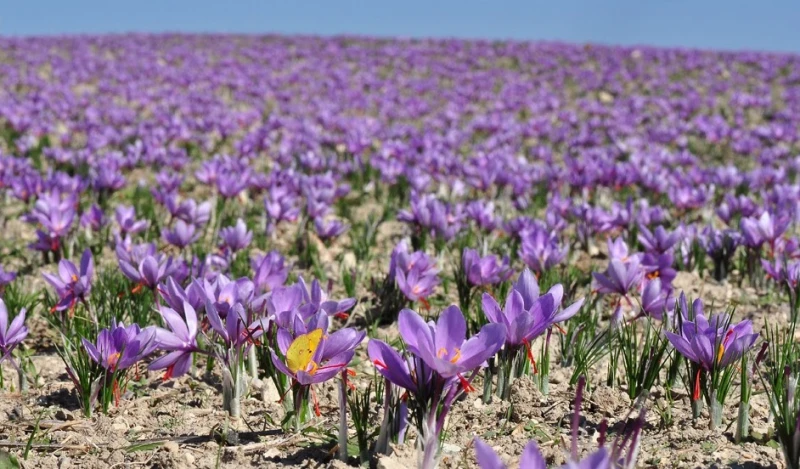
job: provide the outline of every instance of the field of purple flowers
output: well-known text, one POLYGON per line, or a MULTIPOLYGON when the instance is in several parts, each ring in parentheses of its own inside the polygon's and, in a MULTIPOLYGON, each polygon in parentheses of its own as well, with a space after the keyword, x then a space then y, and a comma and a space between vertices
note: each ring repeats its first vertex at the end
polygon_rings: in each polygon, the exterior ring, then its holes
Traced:
POLYGON ((463 468, 800 467, 800 343, 796 329, 800 307, 800 210, 800 56, 512 42, 249 36, 127 35, 0 39, 0 212, 4 229, 0 249, 0 467, 378 467, 463 468))

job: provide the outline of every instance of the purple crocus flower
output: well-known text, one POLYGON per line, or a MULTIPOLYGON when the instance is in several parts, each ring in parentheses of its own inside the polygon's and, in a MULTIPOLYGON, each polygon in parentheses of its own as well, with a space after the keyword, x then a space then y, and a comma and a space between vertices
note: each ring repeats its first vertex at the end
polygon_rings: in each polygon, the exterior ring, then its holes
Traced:
MULTIPOLYGON (((730 314, 715 314, 708 320, 704 314, 702 302, 698 299, 693 304, 694 320, 690 321, 686 316, 682 322, 680 335, 666 330, 665 334, 672 344, 684 357, 701 366, 704 370, 709 371, 716 367, 725 367, 737 362, 745 352, 753 346, 759 334, 753 332, 752 322, 746 319, 737 324, 731 324, 730 314)), ((685 308, 681 308, 681 313, 686 314, 685 308)))
POLYGON ((612 258, 607 269, 604 273, 593 272, 594 279, 592 288, 597 292, 609 294, 616 293, 626 298, 629 291, 640 284, 644 276, 644 272, 640 264, 638 257, 631 257, 626 264, 621 259, 612 258))
POLYGON ((183 310, 184 304, 188 303, 195 311, 199 311, 205 306, 206 298, 204 287, 197 282, 191 282, 184 290, 177 281, 172 277, 168 277, 165 284, 160 285, 157 289, 157 291, 171 309, 186 317, 183 310))
POLYGON ((400 333, 409 351, 421 359, 442 378, 452 378, 472 371, 481 366, 500 349, 505 341, 506 327, 502 324, 486 324, 476 335, 469 339, 466 338, 467 324, 458 306, 452 305, 441 313, 436 323, 431 322, 427 323, 414 311, 405 308, 399 313, 398 322, 400 333))
POLYGON ((509 266, 509 260, 506 255, 501 262, 496 255, 488 255, 481 258, 476 250, 465 248, 462 254, 462 266, 469 282, 474 286, 486 286, 498 284, 504 282, 511 276, 512 272, 509 266))
MULTIPOLYGON (((556 324, 565 321, 575 315, 583 304, 584 299, 582 298, 563 310, 560 310, 563 294, 563 287, 559 284, 554 285, 545 295, 539 296, 539 286, 531 270, 525 269, 520 276, 506 299, 505 306, 502 310, 496 300, 487 293, 483 294, 482 301, 484 314, 490 322, 505 325, 506 331, 505 344, 510 347, 529 346, 530 342, 556 324)), ((530 353, 528 358, 533 360, 530 353)))
POLYGON ((418 268, 413 268, 406 274, 401 270, 397 270, 395 276, 398 289, 411 301, 422 301, 426 304, 426 298, 432 294, 439 281, 438 277, 434 274, 425 273, 421 273, 418 268))
POLYGON ((338 220, 331 220, 327 222, 320 218, 316 218, 314 222, 315 231, 318 237, 323 241, 333 240, 343 234, 349 229, 348 225, 338 220))
POLYGON ((180 249, 182 249, 192 244, 199 239, 201 234, 194 225, 185 222, 181 219, 177 220, 172 229, 162 229, 162 238, 168 243, 180 249))
POLYGON ((6 271, 4 267, 0 265, 0 291, 7 285, 14 281, 17 276, 17 272, 12 272, 6 271))
POLYGON ((219 233, 222 246, 234 253, 247 247, 252 242, 253 233, 247 229, 245 222, 240 217, 237 221, 235 226, 222 228, 219 233))
POLYGON ((54 287, 59 298, 59 302, 52 308, 52 311, 62 311, 68 309, 72 309, 78 301, 85 303, 91 290, 92 279, 94 274, 94 264, 92 255, 90 250, 86 249, 82 255, 80 263, 80 271, 70 260, 62 259, 58 265, 58 275, 43 273, 44 279, 54 287))
POLYGON ((12 351, 27 337, 28 331, 24 324, 26 316, 26 309, 22 308, 16 317, 9 323, 9 315, 4 301, 0 297, 0 364, 6 359, 10 359, 13 365, 16 369, 16 365, 11 358, 12 351))
POLYGON ((240 347, 246 343, 251 343, 262 335, 269 328, 270 318, 260 318, 248 323, 246 311, 243 304, 237 303, 230 307, 228 312, 223 319, 220 315, 217 308, 213 302, 207 300, 205 308, 207 318, 211 327, 222 340, 227 348, 235 348, 240 347))
POLYGON ((675 299, 671 296, 671 291, 662 289, 662 282, 660 278, 655 278, 646 282, 641 295, 641 303, 642 313, 659 320, 663 320, 665 312, 667 317, 671 317, 675 303, 675 299))
POLYGON ((118 260, 119 266, 123 274, 138 285, 145 286, 151 289, 155 289, 159 283, 174 273, 177 267, 177 263, 170 257, 159 254, 157 255, 147 255, 137 264, 127 261, 120 257, 118 260))
POLYGON ((776 217, 765 211, 758 219, 752 218, 744 218, 741 222, 741 229, 743 242, 747 247, 754 248, 758 248, 766 242, 770 244, 773 251, 775 242, 787 229, 791 220, 787 217, 776 217))
POLYGON ((102 209, 94 203, 88 210, 81 215, 80 222, 81 227, 88 228, 96 232, 102 230, 108 223, 108 219, 102 209))
POLYGON ((318 280, 314 279, 312 282, 310 292, 307 288, 305 282, 301 276, 297 283, 302 286, 302 290, 306 304, 313 306, 312 312, 323 311, 329 316, 341 319, 347 319, 346 312, 355 306, 356 302, 356 298, 346 298, 342 300, 329 300, 327 293, 322 288, 318 280))
POLYGON ((168 325, 169 330, 160 327, 155 329, 155 343, 158 350, 168 351, 168 354, 152 362, 147 369, 152 370, 166 369, 164 380, 181 376, 191 368, 193 352, 199 350, 196 338, 198 331, 198 323, 196 311, 189 302, 184 302, 181 308, 182 315, 169 307, 160 307, 159 311, 164 321, 168 325))
POLYGON ((285 264, 285 259, 278 251, 269 251, 266 255, 254 257, 251 261, 251 267, 254 271, 253 281, 258 289, 262 291, 271 291, 285 284, 289 272, 290 266, 285 264))
POLYGON ((537 273, 542 273, 563 261, 568 252, 568 248, 560 246, 557 237, 552 233, 545 230, 537 225, 534 229, 523 231, 521 235, 521 247, 519 251, 520 256, 527 266, 537 273))
POLYGON ((140 360, 151 353, 155 348, 155 326, 150 326, 142 330, 136 323, 126 327, 122 322, 118 323, 113 318, 111 325, 108 329, 102 329, 98 334, 96 345, 83 338, 82 342, 90 358, 100 365, 110 373, 127 369, 140 360))
POLYGON ((135 234, 146 230, 149 225, 149 222, 145 220, 136 220, 136 214, 133 206, 118 205, 115 210, 115 218, 123 236, 130 234, 135 234))
MULTIPOLYGON (((492 448, 482 440, 476 437, 474 441, 477 462, 480 469, 506 469, 506 466, 492 448)), ((519 469, 547 469, 546 463, 535 442, 532 439, 525 447, 519 462, 519 469)))
POLYGON ((662 254, 670 251, 680 239, 681 235, 680 231, 668 232, 660 225, 652 232, 644 226, 639 227, 638 239, 647 253, 662 254))
MULTIPOLYGON (((358 331, 352 328, 343 328, 329 335, 323 334, 320 341, 314 350, 311 358, 304 367, 293 370, 272 351, 272 362, 279 370, 303 386, 307 386, 324 382, 334 377, 347 367, 355 354, 355 350, 365 337, 366 331, 358 331)), ((284 357, 290 346, 297 337, 292 335, 288 330, 280 328, 277 335, 279 348, 284 357)))

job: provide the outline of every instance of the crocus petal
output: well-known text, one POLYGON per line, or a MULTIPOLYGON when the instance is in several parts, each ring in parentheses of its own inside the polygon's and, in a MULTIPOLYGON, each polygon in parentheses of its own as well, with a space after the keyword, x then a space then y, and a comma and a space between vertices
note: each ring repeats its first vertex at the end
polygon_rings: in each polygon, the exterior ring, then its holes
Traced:
POLYGON ((520 461, 520 469, 546 469, 547 467, 545 461, 538 448, 535 441, 531 440, 524 448, 520 461))
POLYGON ((373 339, 368 342, 367 350, 370 360, 375 366, 378 372, 387 379, 394 384, 415 393, 417 389, 417 387, 410 375, 407 364, 400 354, 387 344, 379 340, 373 339))
POLYGON ((489 445, 479 438, 475 437, 474 442, 477 462, 480 469, 505 469, 506 467, 500 458, 496 453, 489 445))
POLYGON ((449 353, 460 347, 466 338, 466 333, 467 329, 466 322, 460 309, 456 305, 451 305, 442 312, 437 320, 436 332, 434 336, 434 350, 438 356, 440 349, 449 353))
POLYGON ((668 331, 664 331, 665 335, 672 345, 685 357, 691 361, 698 362, 698 358, 695 353, 688 341, 682 336, 673 333, 668 331))
POLYGON ((421 350, 425 350, 431 354, 433 350, 434 342, 430 328, 421 317, 414 311, 407 309, 402 309, 398 316, 398 326, 401 336, 409 351, 417 355, 421 355, 421 350))
POLYGON ((466 371, 471 371, 478 367, 488 359, 496 354, 505 342, 506 332, 505 326, 501 324, 487 324, 474 336, 465 342, 461 348, 461 356, 457 364, 466 371))
POLYGON ((529 309, 533 303, 539 296, 539 288, 537 280, 531 271, 527 268, 525 268, 516 283, 514 284, 513 289, 518 291, 521 294, 524 301, 524 305, 525 309, 529 309))

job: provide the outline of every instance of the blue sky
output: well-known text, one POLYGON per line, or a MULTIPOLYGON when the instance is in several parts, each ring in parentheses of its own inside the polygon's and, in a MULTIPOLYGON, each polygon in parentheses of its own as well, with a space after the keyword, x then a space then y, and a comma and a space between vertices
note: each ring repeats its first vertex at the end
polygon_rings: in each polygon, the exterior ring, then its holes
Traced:
POLYGON ((744 49, 800 52, 800 0, 494 0, 234 0, 8 0, 0 4, 0 35, 35 35, 69 33, 140 32, 212 32, 332 34, 353 34, 416 37, 502 38, 621 44, 640 44, 740 50, 744 49))

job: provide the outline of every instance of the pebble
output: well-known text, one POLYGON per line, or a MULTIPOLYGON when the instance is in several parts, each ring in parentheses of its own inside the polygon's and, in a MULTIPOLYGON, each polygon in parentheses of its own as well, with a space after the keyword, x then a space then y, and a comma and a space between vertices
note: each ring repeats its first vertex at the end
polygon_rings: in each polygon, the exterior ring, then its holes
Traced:
POLYGON ((194 467, 195 459, 195 457, 189 452, 187 452, 184 454, 184 458, 186 462, 190 467, 194 467))
POLYGON ((180 451, 179 444, 173 441, 168 441, 163 444, 163 449, 171 453, 176 453, 180 451))
POLYGON ((123 423, 115 423, 110 426, 112 431, 117 432, 123 432, 127 430, 127 425, 123 423))
POLYGON ((74 416, 69 412, 62 410, 64 409, 60 409, 55 413, 55 417, 57 420, 64 421, 70 421, 74 420, 74 416))
POLYGON ((445 453, 456 454, 460 453, 462 448, 459 446, 454 444, 448 443, 444 443, 442 446, 442 452, 445 453))
POLYGON ((379 459, 377 465, 377 469, 407 469, 406 466, 388 456, 384 456, 379 459))
POLYGON ((58 461, 58 468, 61 469, 70 469, 72 466, 72 462, 70 458, 65 456, 62 456, 58 461))

